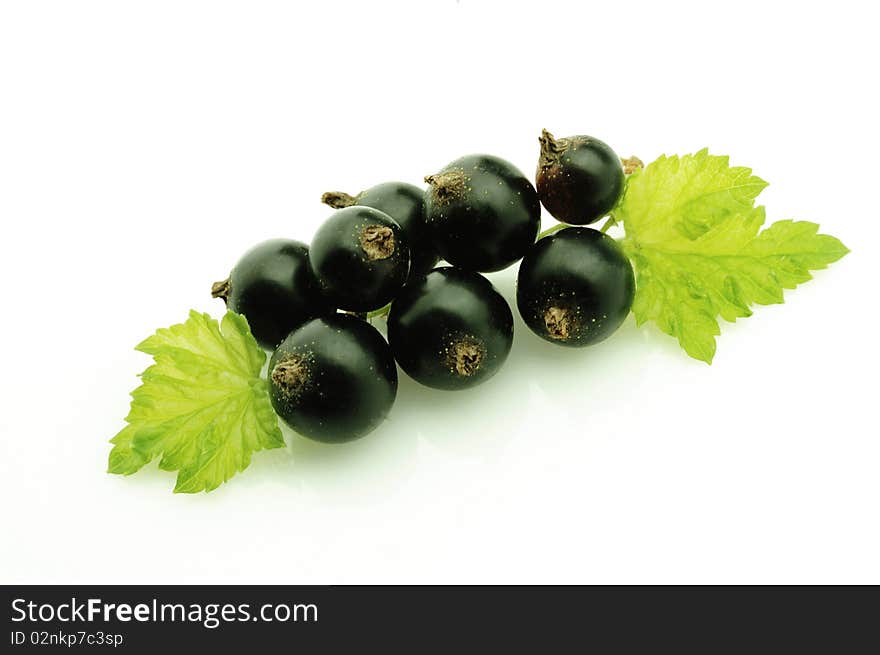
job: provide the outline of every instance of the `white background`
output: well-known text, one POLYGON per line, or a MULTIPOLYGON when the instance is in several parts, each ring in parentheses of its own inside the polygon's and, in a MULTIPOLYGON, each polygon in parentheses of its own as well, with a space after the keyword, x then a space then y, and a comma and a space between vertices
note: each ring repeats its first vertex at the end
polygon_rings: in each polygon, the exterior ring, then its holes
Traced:
MULTIPOLYGON (((182 2, 4 2, 0 8, 0 344, 0 583, 340 583, 345 582, 880 583, 880 553, 877 405, 877 169, 876 24, 869 3, 667 2, 480 3, 182 2), (156 328, 182 321, 190 308, 222 314, 208 290, 250 245, 276 235, 308 240, 329 211, 317 201, 325 189, 357 190, 388 179, 417 181, 460 155, 481 150, 505 157, 532 175, 541 127, 563 135, 587 132, 645 160, 708 146, 772 182, 761 198, 771 218, 816 220, 854 252, 776 305, 724 329, 713 367, 688 359, 671 338, 628 321, 611 340, 583 352, 557 348, 530 335, 517 316, 515 346, 506 366, 492 382, 466 393, 432 392, 403 377, 391 420, 364 440, 344 447, 320 446, 288 434, 289 449, 257 454, 250 469, 213 494, 172 495, 174 476, 152 466, 128 479, 105 474, 109 438, 122 427, 130 392, 149 359, 131 348, 156 328)), ((508 300, 514 296, 514 270, 490 276, 508 300)))

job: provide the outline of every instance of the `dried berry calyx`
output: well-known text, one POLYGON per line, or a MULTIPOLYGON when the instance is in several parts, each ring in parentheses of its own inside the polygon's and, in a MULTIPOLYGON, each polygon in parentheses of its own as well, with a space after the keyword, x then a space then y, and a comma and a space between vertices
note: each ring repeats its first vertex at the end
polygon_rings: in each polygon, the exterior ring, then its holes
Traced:
POLYGON ((302 356, 294 354, 279 360, 271 370, 270 379, 272 383, 285 395, 292 398, 297 397, 306 385, 309 378, 309 370, 305 360, 302 356))
POLYGON ((371 225, 364 228, 360 234, 360 241, 361 247, 369 260, 374 261, 388 258, 394 253, 395 247, 395 240, 393 231, 390 227, 381 225, 371 225))
POLYGON ((572 313, 569 309, 555 306, 551 306, 544 312, 544 320, 547 332, 550 337, 555 339, 566 340, 572 335, 574 324, 572 313))
POLYGON ((485 355, 485 349, 481 343, 472 337, 460 337, 453 342, 449 351, 449 357, 450 365, 458 375, 466 377, 474 375, 479 369, 485 355))

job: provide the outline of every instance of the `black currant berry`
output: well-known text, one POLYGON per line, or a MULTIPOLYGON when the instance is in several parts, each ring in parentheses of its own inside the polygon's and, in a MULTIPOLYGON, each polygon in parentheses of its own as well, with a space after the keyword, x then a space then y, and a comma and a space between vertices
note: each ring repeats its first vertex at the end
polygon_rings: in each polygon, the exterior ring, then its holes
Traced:
POLYGON ((388 318, 389 342, 395 358, 406 373, 422 384, 439 389, 461 389, 474 386, 488 379, 498 371, 510 352, 513 336, 513 317, 508 304, 487 279, 477 273, 451 267, 440 267, 425 276, 411 280, 392 304, 388 318))
POLYGON ((541 202, 551 215, 561 222, 577 225, 584 225, 592 223, 606 215, 613 209, 624 189, 625 178, 621 160, 607 144, 595 138, 582 135, 556 139, 546 129, 540 138, 541 150, 536 179, 538 194, 541 202))
POLYGON ((378 331, 362 319, 346 314, 310 321, 286 337, 271 357, 268 370, 271 402, 277 414, 297 433, 315 440, 330 443, 341 443, 361 437, 372 431, 385 419, 395 400, 397 389, 397 371, 389 346, 378 331))
POLYGON ((322 295, 309 264, 309 250, 305 244, 293 240, 273 239, 259 244, 244 254, 232 270, 228 279, 213 284, 212 296, 224 299, 229 309, 245 316, 256 340, 265 348, 275 348, 287 334, 307 321, 317 317, 331 314, 336 310, 322 295))
POLYGON ((387 182, 372 187, 354 196, 341 192, 329 192, 322 195, 322 202, 336 209, 340 209, 355 205, 371 207, 387 214, 403 228, 409 242, 411 258, 410 275, 420 275, 426 273, 436 265, 438 258, 427 228, 424 215, 424 191, 414 185, 402 182, 387 182))
POLYGON ((503 269, 520 259, 534 242, 540 226, 540 204, 535 189, 517 168, 504 160, 493 156, 476 154, 463 157, 451 163, 438 173, 424 178, 430 187, 426 193, 426 217, 436 247, 441 257, 453 265, 469 270, 487 272, 503 269))
POLYGON ((635 285, 632 267, 622 250, 614 239, 592 228, 572 227, 563 229, 539 240, 521 262, 517 284, 517 305, 522 318, 532 331, 548 341, 567 346, 587 346, 607 338, 619 327, 629 313, 633 301, 635 285))
POLYGON ((401 227, 385 213, 366 206, 353 206, 337 211, 319 228, 313 239, 310 249, 311 267, 321 286, 322 292, 340 309, 357 312, 366 312, 387 305, 406 281, 410 263, 410 254, 407 240, 401 227))

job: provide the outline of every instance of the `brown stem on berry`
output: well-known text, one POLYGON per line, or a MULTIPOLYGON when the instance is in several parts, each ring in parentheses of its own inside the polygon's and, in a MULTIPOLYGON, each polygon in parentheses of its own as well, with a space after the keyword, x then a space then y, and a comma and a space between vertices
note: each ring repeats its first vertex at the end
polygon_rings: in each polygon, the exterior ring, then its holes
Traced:
POLYGON ((231 292, 231 282, 230 278, 225 279, 225 280, 212 283, 211 294, 213 298, 222 298, 225 304, 228 302, 228 298, 231 292))
POLYGON ((340 209, 355 205, 357 202, 357 197, 348 194, 340 191, 325 192, 321 198, 321 202, 335 209, 340 209))
POLYGON ((424 181, 431 186, 431 191, 435 200, 441 204, 447 203, 464 196, 466 189, 467 177, 462 169, 454 169, 425 177, 424 181))
POLYGON ((549 168, 558 162, 562 154, 566 149, 568 144, 566 139, 557 139, 547 130, 543 128, 539 141, 541 148, 539 163, 539 167, 543 169, 549 168))
POLYGON ((630 175, 637 170, 644 168, 644 164, 641 159, 634 155, 627 158, 621 158, 621 162, 623 166, 624 172, 626 175, 630 175))

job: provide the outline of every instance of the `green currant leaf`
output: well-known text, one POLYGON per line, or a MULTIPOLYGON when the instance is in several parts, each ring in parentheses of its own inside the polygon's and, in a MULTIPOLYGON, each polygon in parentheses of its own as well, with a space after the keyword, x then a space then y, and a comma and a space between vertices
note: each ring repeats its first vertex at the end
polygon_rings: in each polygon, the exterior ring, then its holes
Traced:
POLYGON ((227 312, 220 324, 206 314, 191 311, 187 322, 160 330, 137 346, 137 350, 153 355, 154 363, 142 373, 142 385, 134 390, 127 425, 111 441, 114 445, 109 457, 109 473, 128 475, 135 472, 156 457, 160 457, 160 469, 178 472, 175 492, 190 493, 213 490, 249 465, 253 453, 260 450, 283 447, 284 443, 269 397, 267 383, 259 376, 266 356, 251 334, 246 319, 237 313, 227 312))
POLYGON ((628 234, 637 234, 641 243, 667 240, 673 232, 694 240, 728 217, 753 208, 755 199, 768 184, 751 173, 751 169, 743 167, 730 167, 728 157, 709 155, 708 150, 704 149, 693 155, 661 157, 644 169, 636 171, 629 177, 625 196, 615 212, 615 218, 625 223, 628 234))
POLYGON ((727 157, 712 156, 705 149, 693 155, 663 157, 629 177, 626 194, 614 215, 623 224, 627 235, 621 243, 634 264, 637 287, 633 310, 638 325, 653 320, 662 331, 676 338, 690 356, 711 364, 716 348, 715 337, 720 334, 718 317, 731 322, 751 315, 751 305, 783 303, 783 292, 811 279, 810 271, 824 268, 850 251, 836 238, 818 233, 819 226, 811 222, 780 221, 761 231, 765 221, 764 207, 754 207, 755 198, 767 184, 744 167, 729 167, 727 157))

